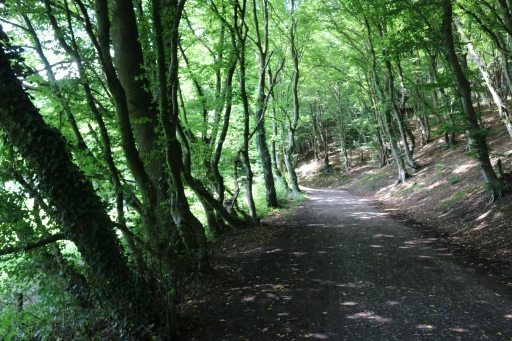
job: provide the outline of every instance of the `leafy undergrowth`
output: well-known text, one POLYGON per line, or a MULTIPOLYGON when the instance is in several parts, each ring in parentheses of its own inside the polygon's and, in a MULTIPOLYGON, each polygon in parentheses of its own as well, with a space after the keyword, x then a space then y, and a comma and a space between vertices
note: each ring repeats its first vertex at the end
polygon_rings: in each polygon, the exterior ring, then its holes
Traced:
MULTIPOLYGON (((376 201, 382 208, 401 219, 414 222, 449 243, 455 249, 471 256, 476 264, 507 276, 512 276, 512 194, 506 193, 494 203, 488 206, 489 194, 485 186, 483 176, 475 160, 464 152, 467 142, 464 136, 459 137, 458 143, 454 148, 446 149, 443 140, 441 136, 433 138, 426 146, 416 148, 414 157, 422 165, 404 184, 393 186, 397 177, 397 169, 394 163, 378 168, 372 163, 352 159, 352 168, 348 173, 343 171, 339 162, 340 156, 333 153, 330 157, 332 164, 327 170, 321 161, 304 162, 298 169, 302 185, 313 187, 330 187, 341 188, 376 201)), ((485 121, 487 127, 499 132, 488 137, 488 141, 491 148, 493 166, 501 159, 504 173, 512 173, 512 142, 503 125, 497 117, 487 117, 485 121)))

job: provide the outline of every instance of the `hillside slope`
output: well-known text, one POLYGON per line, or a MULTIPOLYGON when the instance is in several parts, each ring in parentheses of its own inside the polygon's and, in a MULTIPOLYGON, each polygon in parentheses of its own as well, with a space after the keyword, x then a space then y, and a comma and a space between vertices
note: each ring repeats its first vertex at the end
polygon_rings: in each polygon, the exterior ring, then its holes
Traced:
MULTIPOLYGON (((396 179, 396 165, 392 163, 378 169, 373 163, 352 159, 352 169, 347 174, 341 170, 339 155, 331 154, 330 158, 333 166, 325 168, 322 162, 314 160, 304 161, 300 164, 297 171, 302 185, 319 188, 324 187, 341 188, 376 201, 383 209, 392 213, 399 219, 411 222, 413 226, 428 231, 446 241, 452 248, 470 256, 470 263, 501 273, 508 277, 512 276, 512 194, 506 194, 494 204, 488 205, 489 196, 486 189, 482 174, 475 160, 464 152, 467 142, 465 136, 459 136, 457 147, 445 150, 442 136, 432 138, 430 143, 415 150, 415 159, 423 166, 404 184, 392 187, 396 179)), ((501 158, 504 173, 512 173, 512 141, 497 117, 487 117, 485 121, 486 127, 498 132, 490 136, 488 142, 491 147, 493 165, 501 158)))

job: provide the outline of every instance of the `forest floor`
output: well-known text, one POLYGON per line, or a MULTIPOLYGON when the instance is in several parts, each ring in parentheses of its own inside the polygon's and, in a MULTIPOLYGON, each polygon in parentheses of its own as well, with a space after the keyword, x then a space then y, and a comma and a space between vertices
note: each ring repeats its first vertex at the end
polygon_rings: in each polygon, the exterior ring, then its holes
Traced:
MULTIPOLYGON (((337 155, 331 154, 332 167, 326 167, 319 161, 304 162, 298 169, 302 184, 309 186, 307 203, 296 209, 276 212, 265 219, 262 227, 231 232, 212 245, 211 260, 215 272, 187 285, 178 308, 183 322, 180 340, 294 340, 307 339, 354 340, 497 339, 512 340, 512 303, 510 299, 512 280, 512 195, 505 194, 495 204, 487 205, 489 198, 476 162, 463 152, 466 141, 461 137, 457 147, 446 150, 438 136, 427 145, 415 151, 416 160, 423 165, 405 184, 394 187, 396 164, 378 168, 369 162, 352 160, 352 170, 343 172, 337 155)), ((510 172, 512 148, 508 135, 503 131, 489 138, 495 162, 501 157, 505 172, 510 172)), ((500 124, 497 120, 486 119, 486 125, 500 124)))

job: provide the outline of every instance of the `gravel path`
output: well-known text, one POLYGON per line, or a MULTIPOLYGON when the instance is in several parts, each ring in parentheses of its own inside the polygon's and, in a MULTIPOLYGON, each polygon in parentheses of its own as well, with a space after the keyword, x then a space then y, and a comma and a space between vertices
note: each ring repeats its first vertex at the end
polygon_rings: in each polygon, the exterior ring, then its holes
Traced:
POLYGON ((201 340, 475 340, 512 340, 512 304, 511 289, 474 268, 465 265, 433 238, 429 238, 391 219, 371 206, 369 202, 343 191, 307 189, 308 201, 291 216, 276 227, 280 232, 268 245, 241 253, 218 256, 214 260, 217 265, 229 268, 238 267, 235 275, 225 277, 208 298, 195 305, 195 311, 203 316, 202 325, 190 339, 201 340))
POLYGON ((392 220, 373 208, 366 202, 343 191, 329 190, 308 190, 309 202, 293 219, 301 228, 314 227, 318 238, 314 242, 319 250, 315 256, 319 262, 330 265, 327 271, 309 280, 317 284, 315 290, 328 292, 325 309, 336 318, 327 318, 324 332, 317 330, 321 337, 337 340, 443 340, 512 339, 512 302, 509 288, 502 288, 471 268, 461 266, 447 250, 431 238, 424 238, 416 232, 392 220))

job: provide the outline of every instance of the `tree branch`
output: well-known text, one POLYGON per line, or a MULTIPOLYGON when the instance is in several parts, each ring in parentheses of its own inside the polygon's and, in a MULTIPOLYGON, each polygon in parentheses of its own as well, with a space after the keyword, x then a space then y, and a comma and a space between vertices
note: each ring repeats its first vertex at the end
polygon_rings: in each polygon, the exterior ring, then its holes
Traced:
POLYGON ((27 251, 53 243, 57 241, 66 239, 65 234, 63 233, 57 233, 59 234, 51 235, 39 241, 33 243, 23 244, 21 246, 15 247, 9 247, 4 249, 0 249, 0 256, 15 253, 21 251, 27 251))

